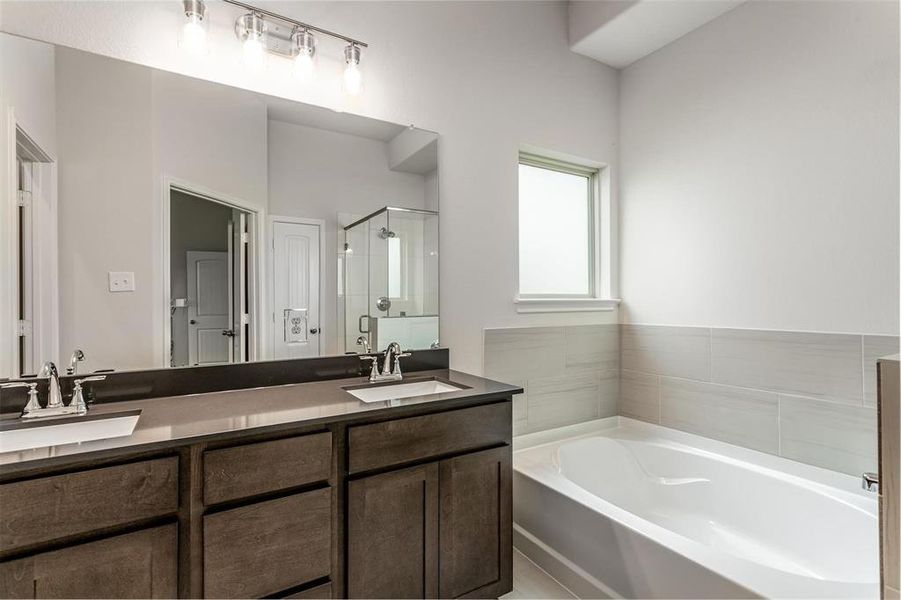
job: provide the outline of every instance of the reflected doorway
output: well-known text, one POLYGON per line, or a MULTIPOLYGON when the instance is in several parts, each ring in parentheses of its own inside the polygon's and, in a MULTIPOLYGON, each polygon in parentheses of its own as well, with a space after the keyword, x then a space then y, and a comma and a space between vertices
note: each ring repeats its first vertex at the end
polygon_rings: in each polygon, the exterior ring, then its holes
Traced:
POLYGON ((253 214, 210 197, 171 187, 169 197, 169 242, 168 246, 169 276, 170 329, 169 364, 175 367, 245 362, 253 359, 253 343, 250 322, 251 293, 250 289, 251 223, 253 214))

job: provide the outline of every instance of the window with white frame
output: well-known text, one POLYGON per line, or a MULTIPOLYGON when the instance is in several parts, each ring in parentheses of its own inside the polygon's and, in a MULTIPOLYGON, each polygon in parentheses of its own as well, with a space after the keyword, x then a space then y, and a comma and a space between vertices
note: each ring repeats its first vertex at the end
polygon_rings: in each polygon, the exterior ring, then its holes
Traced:
POLYGON ((518 170, 519 190, 518 293, 517 300, 523 312, 529 311, 527 305, 544 310, 591 310, 602 297, 601 264, 602 226, 599 182, 601 171, 597 168, 521 152, 518 170))

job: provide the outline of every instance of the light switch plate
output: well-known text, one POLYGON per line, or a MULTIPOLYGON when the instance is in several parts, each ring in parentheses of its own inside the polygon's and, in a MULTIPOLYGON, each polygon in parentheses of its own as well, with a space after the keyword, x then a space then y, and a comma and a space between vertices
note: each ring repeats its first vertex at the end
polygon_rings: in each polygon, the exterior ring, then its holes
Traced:
POLYGON ((109 292, 131 292, 135 291, 135 278, 133 272, 108 272, 109 282, 109 292))

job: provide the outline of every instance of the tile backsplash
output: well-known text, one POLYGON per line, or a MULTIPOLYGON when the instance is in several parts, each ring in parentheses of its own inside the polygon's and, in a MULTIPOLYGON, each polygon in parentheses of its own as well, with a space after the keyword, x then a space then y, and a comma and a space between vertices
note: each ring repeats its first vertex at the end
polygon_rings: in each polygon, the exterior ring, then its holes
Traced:
POLYGON ((876 358, 899 352, 899 337, 883 336, 631 324, 494 329, 484 331, 484 376, 522 385, 527 392, 514 400, 514 434, 521 434, 616 414, 654 423, 853 475, 876 469, 876 358))
POLYGON ((484 373, 487 377, 522 386, 526 392, 514 398, 514 434, 518 435, 598 418, 616 415, 619 392, 619 326, 615 324, 603 325, 488 329, 484 333, 484 373))

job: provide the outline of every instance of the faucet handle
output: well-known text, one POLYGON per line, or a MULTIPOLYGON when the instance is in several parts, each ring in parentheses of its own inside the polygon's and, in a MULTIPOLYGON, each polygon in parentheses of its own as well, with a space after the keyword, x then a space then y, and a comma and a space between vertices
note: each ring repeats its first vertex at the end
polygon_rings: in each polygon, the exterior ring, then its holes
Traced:
POLYGON ((393 375, 402 376, 400 364, 400 359, 411 356, 411 352, 402 352, 394 356, 394 365, 392 373, 393 375))
POLYGON ((12 388, 27 387, 33 385, 37 385, 22 381, 18 381, 16 382, 12 382, 4 383, 0 384, 0 389, 12 388))
POLYGON ((13 382, 9 383, 0 384, 0 389, 9 388, 28 387, 28 401, 23 410, 23 414, 25 414, 42 409, 41 408, 38 398, 37 383, 21 382, 13 382))
POLYGON ((371 361, 370 380, 373 380, 376 376, 378 372, 378 365, 377 356, 367 355, 360 355, 361 364, 364 361, 371 361))
POLYGON ((73 382, 74 387, 73 392, 72 399, 69 406, 77 409, 77 414, 85 414, 87 411, 87 406, 84 399, 82 384, 89 382, 102 381, 106 379, 106 375, 97 375, 76 379, 73 382))

